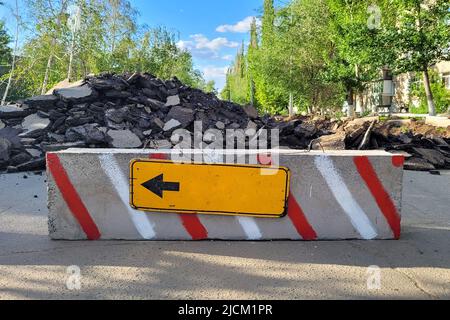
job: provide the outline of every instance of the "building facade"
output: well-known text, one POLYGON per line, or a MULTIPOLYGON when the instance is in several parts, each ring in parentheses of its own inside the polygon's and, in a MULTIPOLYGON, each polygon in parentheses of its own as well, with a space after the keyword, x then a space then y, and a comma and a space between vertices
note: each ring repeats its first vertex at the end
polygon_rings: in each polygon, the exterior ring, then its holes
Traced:
MULTIPOLYGON (((386 110, 382 110, 386 102, 383 103, 389 95, 392 95, 392 103, 391 112, 408 112, 410 107, 413 106, 418 107, 421 99, 413 94, 413 89, 422 86, 421 74, 411 72, 394 76, 392 79, 392 85, 381 80, 370 83, 365 93, 357 99, 356 110, 358 113, 373 112, 388 111, 386 110)), ((445 61, 437 64, 433 68, 438 74, 446 88, 450 91, 450 61, 445 61)))

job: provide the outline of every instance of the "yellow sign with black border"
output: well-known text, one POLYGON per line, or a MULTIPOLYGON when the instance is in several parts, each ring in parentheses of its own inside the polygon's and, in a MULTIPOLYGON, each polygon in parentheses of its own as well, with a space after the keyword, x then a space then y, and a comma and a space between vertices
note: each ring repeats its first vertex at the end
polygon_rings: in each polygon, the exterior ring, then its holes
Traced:
POLYGON ((251 165, 204 164, 195 163, 183 164, 165 160, 158 160, 136 159, 130 163, 130 205, 134 208, 141 211, 186 214, 199 214, 279 218, 286 215, 290 184, 290 172, 288 168, 251 165))

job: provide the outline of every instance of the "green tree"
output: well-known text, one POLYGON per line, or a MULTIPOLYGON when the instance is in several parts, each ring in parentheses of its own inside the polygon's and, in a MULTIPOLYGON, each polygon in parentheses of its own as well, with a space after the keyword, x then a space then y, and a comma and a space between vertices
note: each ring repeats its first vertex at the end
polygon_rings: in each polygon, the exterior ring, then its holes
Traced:
POLYGON ((241 47, 237 53, 234 62, 232 66, 228 71, 226 76, 227 78, 226 85, 221 94, 222 97, 228 98, 228 100, 233 101, 237 103, 244 104, 248 104, 248 86, 247 88, 248 79, 247 56, 246 58, 244 43, 241 47))
POLYGON ((230 68, 228 68, 226 74, 226 82, 224 87, 220 94, 221 98, 228 101, 232 101, 231 94, 231 85, 232 69, 230 68))
POLYGON ((311 113, 322 113, 333 112, 340 108, 342 104, 342 85, 338 82, 330 82, 326 77, 329 71, 328 60, 334 49, 329 28, 330 10, 325 0, 303 0, 292 3, 291 14, 294 15, 293 21, 297 22, 290 28, 292 42, 296 44, 293 51, 295 57, 292 77, 297 80, 294 81, 295 85, 292 90, 297 98, 297 105, 299 109, 311 113))
POLYGON ((20 29, 21 20, 19 8, 19 1, 15 0, 15 8, 13 12, 12 10, 12 13, 15 18, 16 22, 14 46, 13 53, 12 52, 11 66, 9 72, 7 83, 3 95, 1 102, 1 105, 5 105, 7 101, 8 96, 10 93, 10 91, 12 84, 13 77, 15 73, 16 69, 16 64, 18 52, 19 35, 20 29))
POLYGON ((251 67, 254 69, 253 78, 255 85, 255 96, 260 105, 261 112, 271 113, 281 113, 284 111, 288 101, 284 88, 280 87, 279 82, 277 77, 281 75, 279 66, 280 58, 278 55, 282 50, 275 41, 282 39, 275 33, 275 28, 276 12, 273 0, 264 0, 264 10, 262 18, 261 45, 255 52, 251 67))
POLYGON ((213 80, 209 80, 211 81, 206 82, 204 87, 203 90, 208 93, 213 93, 217 95, 217 91, 215 81, 213 80))
POLYGON ((29 1, 28 4, 32 10, 32 13, 37 23, 36 28, 39 34, 40 41, 42 41, 40 48, 43 50, 47 57, 47 63, 41 89, 41 94, 45 94, 49 82, 50 74, 54 65, 55 58, 61 57, 61 54, 66 47, 65 39, 68 35, 68 30, 65 24, 67 20, 66 11, 69 4, 69 0, 51 1, 37 0, 39 1, 29 1))
MULTIPOLYGON (((261 31, 258 35, 255 21, 252 25, 250 35, 250 43, 246 57, 247 66, 247 101, 256 101, 258 108, 264 112, 277 113, 284 113, 288 110, 290 116, 294 115, 294 105, 297 109, 317 113, 333 112, 341 109, 344 95, 347 94, 350 113, 354 114, 354 95, 364 93, 369 82, 378 78, 381 68, 392 56, 392 50, 385 50, 385 54, 379 57, 376 48, 380 43, 377 30, 369 25, 372 0, 293 0, 275 9, 273 0, 265 0, 261 31)), ((234 83, 236 65, 229 73, 227 84, 224 90, 233 101, 237 101, 235 91, 239 90, 234 83)), ((239 64, 242 58, 237 55, 235 63, 239 64)), ((379 0, 376 2, 385 2, 389 0, 379 0)))
POLYGON ((15 99, 44 92, 66 78, 69 70, 73 80, 79 80, 92 73, 111 72, 118 73, 139 71, 148 72, 165 80, 176 76, 187 85, 202 88, 205 84, 200 72, 194 68, 191 54, 178 48, 176 44, 177 36, 165 28, 149 28, 136 23, 137 11, 125 0, 36 0, 28 4, 27 37, 22 45, 16 71, 12 77, 14 85, 12 95, 15 99), (76 4, 81 10, 81 20, 79 32, 73 37, 68 24, 69 15, 67 9, 76 4))
POLYGON ((396 14, 395 21, 390 25, 385 25, 383 35, 383 42, 394 44, 395 54, 391 62, 392 66, 397 73, 408 72, 421 72, 423 76, 424 89, 426 94, 429 114, 436 115, 436 109, 431 86, 429 71, 430 67, 443 60, 450 60, 450 2, 446 0, 420 1, 422 0, 396 0, 391 2, 391 10, 395 10, 396 14))
POLYGON ((254 106, 258 105, 255 95, 255 82, 254 77, 255 79, 256 66, 255 61, 257 58, 257 54, 259 46, 258 34, 257 25, 257 21, 255 17, 254 17, 251 24, 250 33, 250 41, 247 52, 247 61, 248 83, 248 98, 250 105, 254 106))
MULTIPOLYGON (((430 85, 437 113, 446 113, 450 111, 450 91, 446 87, 437 71, 432 70, 429 75, 430 85)), ((411 112, 423 114, 428 112, 428 103, 427 94, 425 91, 425 86, 422 85, 414 87, 411 93, 414 96, 420 98, 420 103, 418 107, 411 108, 411 112)), ((422 81, 424 80, 422 75, 422 81)))
POLYGON ((106 0, 103 4, 103 11, 105 15, 104 22, 108 32, 105 33, 105 43, 110 45, 108 58, 106 61, 107 65, 106 68, 113 72, 125 72, 124 66, 128 60, 130 49, 134 46, 134 41, 133 37, 136 33, 137 29, 137 13, 136 9, 132 7, 129 1, 125 0, 106 0))
POLYGON ((5 73, 7 77, 11 69, 12 51, 9 46, 12 39, 11 38, 6 30, 4 21, 0 21, 0 80, 2 80, 1 88, 3 93, 5 93, 7 85, 3 85, 7 80, 5 76, 5 73))
POLYGON ((5 22, 1 20, 0 21, 0 62, 1 66, 5 66, 9 64, 10 62, 12 51, 10 47, 9 48, 9 44, 12 40, 5 27, 5 22))
POLYGON ((371 28, 368 24, 369 15, 368 10, 372 3, 371 1, 351 0, 327 0, 330 12, 329 27, 333 49, 327 63, 328 69, 328 77, 330 81, 342 83, 346 91, 349 116, 354 116, 355 98, 355 94, 363 92, 369 82, 378 79, 382 66, 377 58, 375 60, 373 54, 380 49, 374 46, 377 33, 376 28, 371 28))
POLYGON ((271 41, 273 36, 274 36, 274 26, 276 15, 275 13, 274 0, 264 0, 263 8, 262 27, 262 39, 261 39, 263 47, 267 47, 271 45, 271 41))
POLYGON ((136 71, 144 71, 149 72, 163 79, 168 79, 176 76, 184 83, 190 86, 200 88, 204 85, 204 81, 200 72, 194 68, 191 54, 187 51, 179 49, 176 44, 178 39, 176 35, 163 27, 159 27, 153 29, 147 30, 142 37, 137 41, 138 45, 132 55, 132 63, 135 67, 136 71))
POLYGON ((334 108, 330 106, 339 105, 336 101, 342 97, 340 83, 331 83, 326 77, 324 72, 328 70, 327 59, 333 50, 329 27, 329 9, 325 0, 295 0, 277 10, 274 18, 270 17, 273 11, 270 5, 266 6, 269 13, 269 18, 263 18, 263 25, 261 39, 267 39, 255 48, 249 47, 249 64, 255 88, 255 95, 261 110, 272 113, 285 113, 287 108, 290 115, 294 115, 294 105, 299 110, 303 110, 311 112, 324 112, 334 108), (274 21, 271 28, 267 21, 274 21), (271 34, 264 34, 264 29, 271 34))

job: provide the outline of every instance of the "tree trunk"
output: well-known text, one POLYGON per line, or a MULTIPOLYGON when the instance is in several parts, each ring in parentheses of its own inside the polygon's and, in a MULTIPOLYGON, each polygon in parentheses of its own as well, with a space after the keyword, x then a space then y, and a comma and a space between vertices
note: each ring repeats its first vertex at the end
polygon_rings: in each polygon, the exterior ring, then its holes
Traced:
POLYGON ((291 118, 295 116, 294 107, 294 99, 292 91, 289 95, 289 117, 291 117, 291 118))
POLYGON ((424 84, 426 95, 428 105, 429 113, 430 116, 436 116, 436 112, 434 100, 432 91, 431 90, 429 75, 427 66, 426 68, 425 66, 423 74, 424 78, 424 84))
POLYGON ((41 95, 43 95, 46 93, 47 89, 46 90, 47 86, 49 77, 49 73, 52 65, 53 55, 53 53, 52 52, 49 56, 45 73, 44 78, 42 85, 41 91, 41 95))
POLYGON ((354 99, 354 93, 353 88, 348 88, 347 91, 347 95, 348 113, 348 117, 352 117, 351 118, 355 117, 354 99))
POLYGON ((68 75, 67 77, 69 84, 72 80, 72 69, 74 53, 75 37, 76 36, 72 35, 72 39, 71 43, 70 54, 69 60, 68 75))
POLYGON ((15 70, 17 51, 18 46, 19 30, 19 11, 18 0, 15 1, 16 10, 15 14, 16 18, 16 25, 15 44, 13 54, 11 69, 7 84, 1 103, 2 106, 6 104, 6 100, 11 86, 13 75, 15 70))
MULTIPOLYGON (((51 46, 52 45, 51 51, 49 56, 43 82, 42 84, 41 93, 43 95, 47 92, 47 88, 49 77, 50 70, 52 66, 53 58, 53 49, 56 45, 56 43, 57 39, 55 35, 52 39, 52 40, 51 46)), ((57 20, 57 24, 58 28, 58 30, 61 24, 61 16, 63 15, 67 8, 67 0, 62 0, 61 3, 61 9, 58 16, 57 20)))
POLYGON ((368 109, 369 99, 369 94, 367 91, 365 94, 365 98, 363 102, 364 104, 364 109, 367 113, 368 109))
POLYGON ((111 72, 111 66, 113 65, 114 53, 116 49, 117 23, 118 17, 119 19, 118 6, 118 2, 111 2, 113 14, 112 12, 112 17, 111 36, 111 48, 109 66, 111 72))
POLYGON ((253 77, 251 77, 250 82, 250 105, 254 107, 255 103, 255 88, 254 84, 253 77))
POLYGON ((361 114, 364 116, 366 112, 366 107, 364 103, 364 93, 361 92, 359 95, 359 101, 361 110, 361 114))

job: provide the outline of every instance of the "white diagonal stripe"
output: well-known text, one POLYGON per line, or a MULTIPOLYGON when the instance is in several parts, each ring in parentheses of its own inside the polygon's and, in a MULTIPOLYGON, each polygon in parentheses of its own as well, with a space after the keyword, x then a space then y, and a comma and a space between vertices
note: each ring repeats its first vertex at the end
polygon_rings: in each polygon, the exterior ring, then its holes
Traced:
POLYGON ((342 178, 335 167, 329 156, 317 156, 315 159, 315 164, 329 187, 335 198, 346 214, 349 218, 352 224, 364 239, 373 239, 377 237, 377 233, 371 222, 364 211, 356 201, 342 178))
POLYGON ((258 240, 262 238, 262 235, 258 226, 256 223, 254 218, 248 217, 237 217, 239 223, 243 229, 246 235, 248 240, 258 240))
POLYGON ((123 203, 127 209, 133 223, 140 235, 146 240, 154 239, 156 235, 152 224, 145 213, 133 209, 129 204, 129 184, 115 159, 113 154, 99 155, 101 166, 108 177, 123 203))

